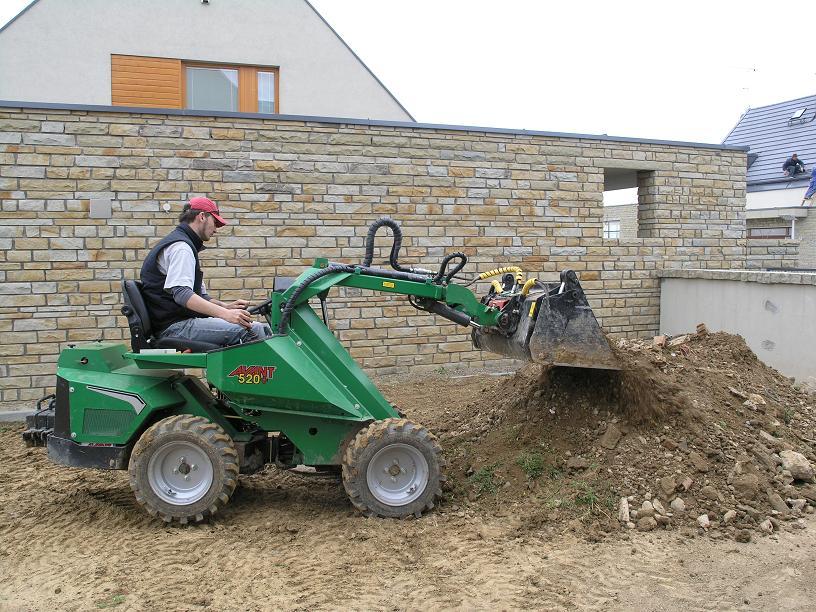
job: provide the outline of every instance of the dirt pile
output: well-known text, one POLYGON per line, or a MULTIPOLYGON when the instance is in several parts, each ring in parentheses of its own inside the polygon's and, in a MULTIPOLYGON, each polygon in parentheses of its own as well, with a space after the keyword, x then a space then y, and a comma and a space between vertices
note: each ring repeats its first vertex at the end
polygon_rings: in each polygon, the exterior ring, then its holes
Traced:
POLYGON ((480 395, 469 402, 451 400, 431 418, 451 464, 451 502, 455 505, 512 510, 530 530, 589 522, 599 531, 688 527, 748 541, 755 532, 773 533, 782 529, 804 527, 801 515, 814 512, 816 497, 813 468, 816 463, 816 398, 793 386, 792 381, 759 361, 740 336, 702 333, 677 338, 618 342, 616 351, 625 368, 622 372, 528 366, 494 386, 484 386, 480 395))

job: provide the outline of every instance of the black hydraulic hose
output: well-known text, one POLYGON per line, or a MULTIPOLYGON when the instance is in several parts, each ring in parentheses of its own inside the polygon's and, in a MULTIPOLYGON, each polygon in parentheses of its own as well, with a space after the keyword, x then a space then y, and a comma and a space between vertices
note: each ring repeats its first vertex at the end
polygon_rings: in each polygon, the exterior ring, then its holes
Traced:
POLYGON ((353 273, 356 269, 351 266, 339 264, 332 264, 327 267, 316 272, 307 277, 295 290, 285 304, 282 310, 281 318, 278 329, 278 334, 285 334, 291 314, 295 307, 296 301, 306 288, 319 279, 330 274, 337 273, 353 273))
POLYGON ((433 280, 434 285, 440 283, 444 277, 446 283, 449 283, 456 274, 463 269, 467 262, 467 258, 465 254, 461 252, 454 252, 445 256, 441 263, 440 268, 433 280), (452 259, 459 259, 459 262, 449 274, 445 274, 448 264, 452 259))
POLYGON ((424 283, 427 279, 427 276, 422 275, 409 272, 402 272, 379 268, 367 267, 361 267, 358 268, 362 274, 390 279, 401 280, 424 283))
POLYGON ((375 235, 380 228, 385 226, 391 228, 394 234, 394 239, 389 259, 392 268, 398 271, 409 272, 398 263, 398 256, 402 241, 402 233, 398 224, 393 220, 387 217, 382 217, 370 225, 366 239, 366 247, 365 257, 363 263, 363 267, 369 267, 373 259, 374 243, 375 235))

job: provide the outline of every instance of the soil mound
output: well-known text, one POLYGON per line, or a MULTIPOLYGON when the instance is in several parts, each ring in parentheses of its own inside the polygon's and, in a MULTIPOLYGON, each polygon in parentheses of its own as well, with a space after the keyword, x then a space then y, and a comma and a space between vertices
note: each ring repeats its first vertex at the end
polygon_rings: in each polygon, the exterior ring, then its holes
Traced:
POLYGON ((440 422, 430 423, 439 434, 451 465, 451 499, 456 504, 513 511, 525 529, 576 525, 575 520, 592 523, 601 531, 623 528, 647 530, 685 526, 746 539, 756 530, 772 533, 786 527, 804 527, 801 515, 813 512, 816 501, 813 467, 816 460, 816 414, 813 397, 795 387, 792 381, 761 362, 740 337, 722 333, 710 334, 704 332, 669 340, 619 341, 615 348, 624 370, 618 372, 528 365, 496 386, 485 386, 475 401, 447 403, 449 408, 434 415, 440 422))

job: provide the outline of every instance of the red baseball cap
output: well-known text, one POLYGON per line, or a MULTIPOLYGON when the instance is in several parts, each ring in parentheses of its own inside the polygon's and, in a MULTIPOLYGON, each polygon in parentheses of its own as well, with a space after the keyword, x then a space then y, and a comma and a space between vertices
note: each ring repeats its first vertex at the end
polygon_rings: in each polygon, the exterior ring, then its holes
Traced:
POLYGON ((204 197, 194 197, 189 200, 190 209, 210 213, 216 221, 216 227, 222 227, 228 223, 220 216, 218 207, 211 199, 204 197))

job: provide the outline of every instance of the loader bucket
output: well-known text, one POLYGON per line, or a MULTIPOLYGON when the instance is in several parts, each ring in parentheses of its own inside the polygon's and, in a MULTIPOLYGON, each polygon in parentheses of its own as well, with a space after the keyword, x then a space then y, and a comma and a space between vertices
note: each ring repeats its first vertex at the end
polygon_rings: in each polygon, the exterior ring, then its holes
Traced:
POLYGON ((484 328, 475 330, 472 336, 475 347, 512 358, 530 361, 544 365, 565 366, 598 369, 620 369, 619 363, 597 321, 574 272, 566 269, 561 275, 561 282, 552 284, 541 283, 537 289, 529 292, 520 308, 520 318, 515 330, 508 334, 497 328, 484 328))

